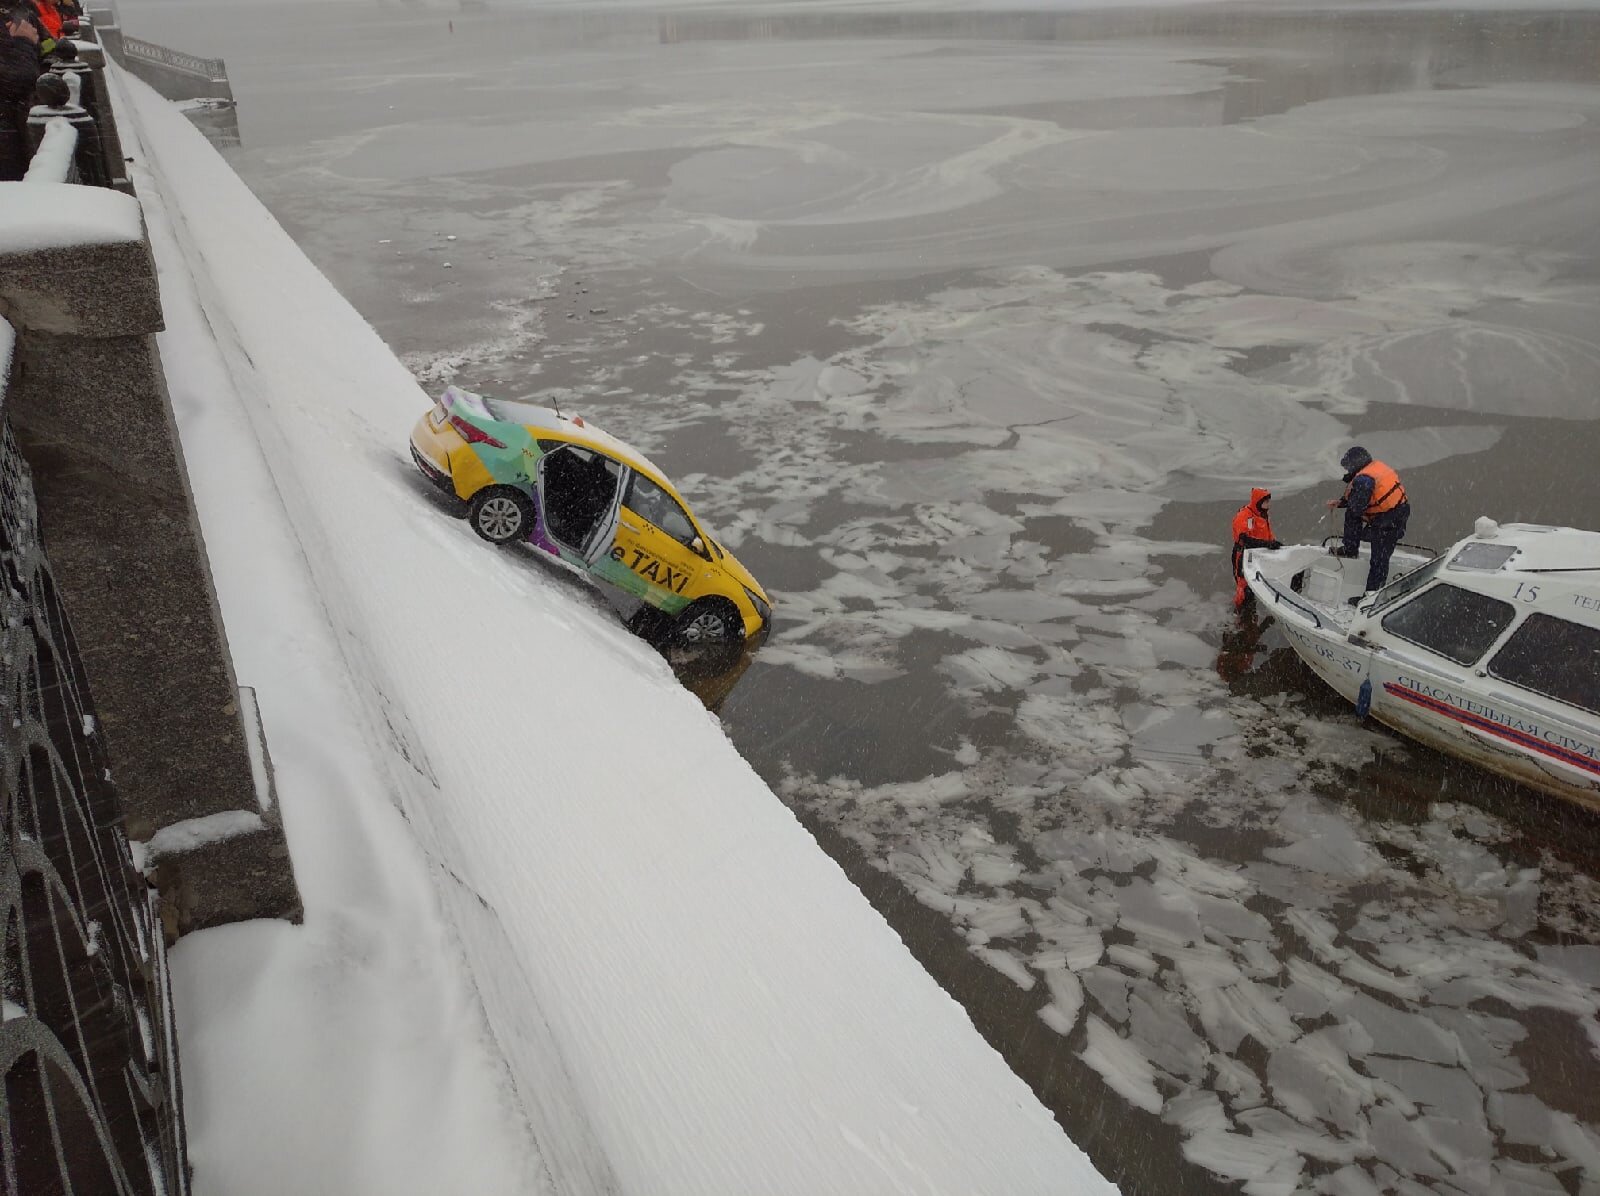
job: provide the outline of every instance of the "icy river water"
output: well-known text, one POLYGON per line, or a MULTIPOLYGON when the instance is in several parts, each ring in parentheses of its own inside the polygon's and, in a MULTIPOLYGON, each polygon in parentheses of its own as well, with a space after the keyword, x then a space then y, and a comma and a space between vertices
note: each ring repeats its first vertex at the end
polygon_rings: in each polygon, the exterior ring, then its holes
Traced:
POLYGON ((1600 14, 1188 8, 1135 12, 937 12, 911 6, 742 10, 438 8, 126 0, 128 32, 227 60, 241 108, 236 168, 422 380, 559 403, 635 441, 661 463, 778 599, 777 631, 716 705, 730 736, 1104 1171, 1130 1193, 1600 1193, 1600 818, 1500 784, 1361 722, 1299 665, 1273 627, 1235 623, 1225 545, 1230 514, 1257 483, 1273 489, 1280 536, 1313 538, 1344 447, 1358 442, 1403 471, 1415 510, 1408 540, 1443 546, 1478 515, 1600 528, 1600 14))

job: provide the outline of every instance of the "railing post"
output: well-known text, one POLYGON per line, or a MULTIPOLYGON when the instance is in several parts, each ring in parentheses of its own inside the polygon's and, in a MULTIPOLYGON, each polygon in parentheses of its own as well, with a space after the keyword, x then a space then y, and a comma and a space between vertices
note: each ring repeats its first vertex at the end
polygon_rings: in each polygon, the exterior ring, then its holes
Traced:
MULTIPOLYGON (((108 186, 102 147, 94 118, 82 108, 68 103, 50 105, 40 104, 31 109, 28 120, 30 141, 36 153, 44 137, 46 128, 51 120, 63 120, 75 130, 76 138, 73 158, 76 178, 62 178, 63 182, 75 181, 94 186, 108 186)), ((39 96, 54 101, 65 98, 68 83, 59 76, 49 75, 39 81, 39 96), (47 81, 57 84, 62 96, 45 96, 47 81)))
POLYGON ((95 119, 99 132, 105 172, 110 185, 120 190, 131 191, 131 185, 126 176, 126 165, 113 113, 110 106, 104 74, 106 51, 103 45, 87 41, 76 41, 77 62, 89 72, 85 85, 87 93, 80 103, 95 119))

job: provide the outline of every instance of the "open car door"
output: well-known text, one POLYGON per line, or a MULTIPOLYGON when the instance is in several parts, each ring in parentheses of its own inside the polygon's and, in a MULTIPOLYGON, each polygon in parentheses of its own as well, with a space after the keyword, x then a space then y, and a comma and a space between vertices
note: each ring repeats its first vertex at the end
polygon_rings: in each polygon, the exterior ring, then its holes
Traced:
POLYGON ((587 566, 592 566, 598 561, 606 559, 616 537, 623 494, 630 471, 619 463, 609 458, 603 457, 612 475, 613 485, 610 498, 589 539, 581 551, 587 566))
POLYGON ((536 468, 536 485, 545 532, 557 545, 566 559, 587 568, 606 557, 615 538, 622 495, 629 471, 619 462, 586 446, 567 444, 541 455, 536 468))

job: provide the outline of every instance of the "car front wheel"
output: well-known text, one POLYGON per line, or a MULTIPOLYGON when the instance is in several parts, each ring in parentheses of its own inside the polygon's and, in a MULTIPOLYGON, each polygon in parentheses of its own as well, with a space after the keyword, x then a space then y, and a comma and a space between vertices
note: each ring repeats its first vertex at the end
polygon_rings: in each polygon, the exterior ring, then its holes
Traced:
POLYGON ((505 487, 491 487, 480 491, 470 502, 468 516, 473 529, 481 538, 498 545, 526 538, 531 530, 533 521, 533 508, 531 502, 518 491, 505 487))
POLYGON ((681 644, 694 645, 731 642, 743 637, 743 626, 736 610, 730 603, 717 600, 700 600, 690 605, 678 619, 673 636, 681 644))

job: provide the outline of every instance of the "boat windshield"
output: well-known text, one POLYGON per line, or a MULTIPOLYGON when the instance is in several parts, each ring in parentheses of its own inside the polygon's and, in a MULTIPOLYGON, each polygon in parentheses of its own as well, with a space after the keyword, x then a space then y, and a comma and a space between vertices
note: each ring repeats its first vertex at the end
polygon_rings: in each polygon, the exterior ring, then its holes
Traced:
POLYGON ((1368 613, 1379 610, 1391 604, 1400 598, 1412 593, 1431 580, 1440 570, 1444 562, 1443 555, 1434 558, 1410 572, 1396 578, 1381 589, 1373 602, 1367 609, 1368 613))

